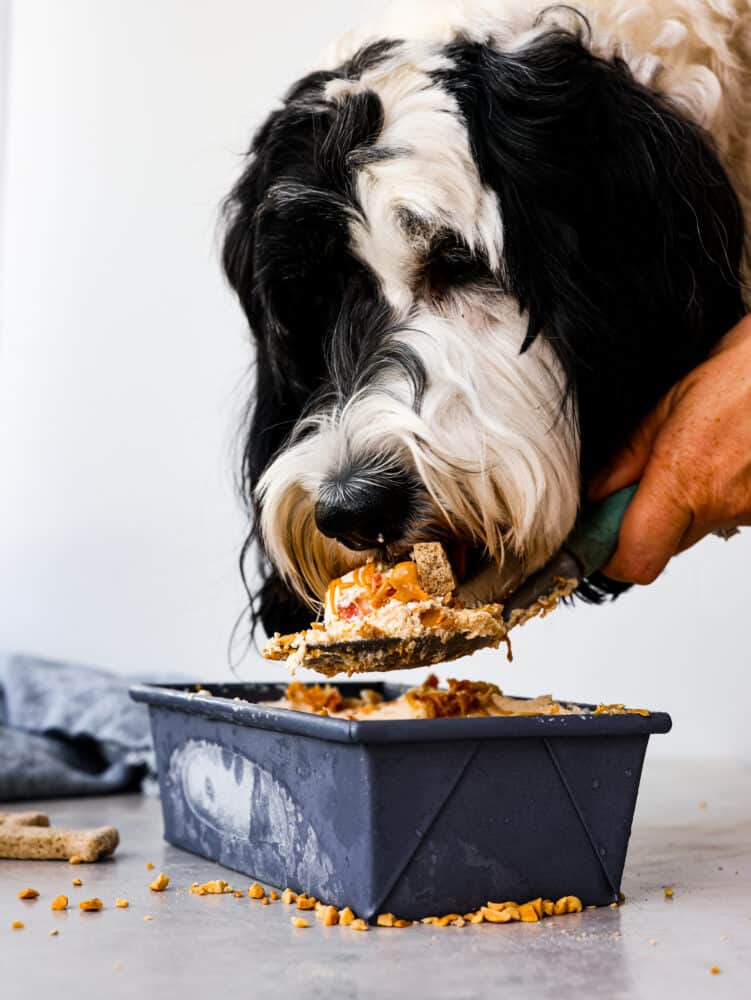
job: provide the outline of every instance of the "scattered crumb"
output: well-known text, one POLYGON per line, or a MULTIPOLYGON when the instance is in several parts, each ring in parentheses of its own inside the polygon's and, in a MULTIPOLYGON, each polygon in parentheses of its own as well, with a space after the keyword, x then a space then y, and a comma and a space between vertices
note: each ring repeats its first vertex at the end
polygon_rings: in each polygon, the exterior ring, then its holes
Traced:
POLYGON ((322 906, 316 913, 317 919, 325 926, 336 926, 339 922, 339 912, 335 906, 322 906))
POLYGON ((355 914, 348 906, 339 911, 339 919, 341 924, 345 926, 351 925, 355 918, 355 914))
POLYGON ((713 965, 710 969, 710 973, 713 975, 719 975, 721 971, 719 967, 715 965, 713 965))
POLYGON ((306 928, 310 926, 309 922, 305 919, 300 917, 294 917, 294 915, 291 919, 291 923, 294 927, 299 928, 306 928))
POLYGON ((144 921, 152 921, 153 919, 153 917, 149 915, 147 915, 143 917, 144 921))
POLYGON ((83 884, 81 879, 77 878, 72 881, 72 885, 76 887, 80 887, 83 884))
POLYGON ((83 863, 83 858, 78 855, 74 855, 69 858, 69 864, 76 865, 83 863))
POLYGON ((274 890, 272 890, 269 895, 270 895, 270 900, 275 901, 279 900, 279 894, 274 890))
POLYGON ((701 810, 706 810, 707 806, 707 802, 706 801, 702 801, 698 803, 698 808, 701 810))
POLYGON ((664 895, 666 899, 673 898, 674 894, 673 888, 669 886, 664 886, 664 895))
POLYGON ((648 944, 652 946, 655 946, 657 943, 656 939, 649 939, 648 944))
POLYGON ((609 904, 610 909, 615 909, 619 908, 620 904, 617 902, 613 902, 609 904))
POLYGON ((11 923, 11 928, 15 930, 23 929, 25 925, 23 921, 17 920, 11 923))
POLYGON ((31 888, 25 888, 20 890, 17 895, 19 899, 26 900, 38 898, 39 894, 38 890, 31 888))
POLYGON ((84 911, 91 912, 99 911, 103 909, 103 903, 99 898, 95 897, 87 900, 83 900, 79 902, 79 908, 84 911))
POLYGON ((368 924, 364 920, 360 918, 355 918, 350 925, 350 929, 358 931, 368 931, 369 929, 368 924))
POLYGON ((54 898, 51 903, 51 910, 56 911, 63 910, 67 909, 69 901, 67 896, 62 894, 55 897, 54 898))
POLYGON ((162 892, 168 887, 170 880, 166 874, 160 873, 150 884, 150 890, 157 892, 162 892))
POLYGON ((270 901, 267 897, 264 897, 261 901, 262 905, 266 906, 269 905, 270 901))
POLYGON ((248 888, 247 892, 248 896, 253 899, 263 899, 265 896, 265 890, 258 882, 255 882, 248 888))
POLYGON ((297 895, 294 891, 289 888, 285 888, 282 894, 281 899, 284 904, 290 904, 294 903, 297 899, 297 895))
POLYGON ((191 884, 189 891, 200 896, 207 894, 220 894, 229 893, 232 891, 227 882, 221 879, 217 879, 202 884, 196 883, 191 884))
POLYGON ((129 900, 122 898, 117 898, 114 905, 118 908, 129 908, 129 900))
POLYGON ((58 929, 54 929, 50 931, 50 936, 58 936, 59 932, 59 930, 58 929))
POLYGON ((146 870, 153 870, 155 866, 154 865, 154 864, 150 862, 145 865, 146 870))
POLYGON ((304 894, 297 895, 296 905, 298 910, 311 910, 315 909, 317 901, 314 897, 310 897, 304 894))
POLYGON ((118 962, 114 964, 114 970, 119 972, 123 969, 122 963, 118 962))

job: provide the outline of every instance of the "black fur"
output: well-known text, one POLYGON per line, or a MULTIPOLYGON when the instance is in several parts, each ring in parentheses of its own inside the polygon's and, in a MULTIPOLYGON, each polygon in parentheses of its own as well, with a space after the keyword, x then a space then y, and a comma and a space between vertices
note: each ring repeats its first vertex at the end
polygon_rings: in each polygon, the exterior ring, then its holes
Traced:
MULTIPOLYGON (((705 357, 713 346, 743 315, 740 272, 744 246, 744 223, 738 199, 708 136, 667 101, 636 82, 623 60, 596 58, 577 34, 553 29, 519 52, 504 54, 483 45, 458 42, 448 48, 455 68, 437 75, 459 100, 483 181, 497 193, 504 227, 504 282, 530 316, 523 351, 540 335, 556 349, 578 409, 582 449, 581 468, 583 483, 602 466, 664 392, 705 357)), ((626 587, 597 574, 579 588, 579 596, 590 601, 621 593, 626 587)))
POLYGON ((241 572, 249 594, 252 627, 260 620, 267 632, 294 630, 310 623, 310 612, 284 585, 261 551, 257 566, 261 576, 260 588, 252 594, 246 572, 249 553, 262 542, 257 533, 258 513, 252 496, 262 473, 287 440, 301 415, 329 400, 344 401, 359 385, 369 382, 386 365, 398 365, 409 374, 418 403, 426 379, 417 359, 406 350, 379 352, 392 317, 372 274, 349 250, 347 229, 350 213, 358 208, 353 182, 355 170, 371 156, 381 160, 395 152, 374 146, 384 122, 380 100, 370 91, 350 97, 335 109, 322 105, 322 89, 330 79, 355 78, 389 54, 396 42, 385 40, 367 47, 336 72, 314 73, 298 82, 254 137, 246 169, 227 200, 223 260, 225 271, 246 313, 255 342, 255 387, 247 416, 239 485, 252 525, 240 555, 241 572))
MULTIPOLYGON (((585 44, 586 36, 555 29, 511 54, 459 39, 445 49, 454 67, 435 74, 436 82, 455 95, 469 131, 473 153, 483 181, 497 193, 504 229, 504 271, 496 276, 448 232, 439 238, 419 280, 426 294, 438 297, 462 281, 494 281, 515 296, 530 318, 523 351, 540 335, 552 344, 564 368, 580 419, 583 483, 607 459, 668 387, 705 357, 711 347, 743 313, 739 274, 744 236, 740 206, 708 136, 666 101, 637 83, 622 60, 594 57, 585 44)), ((412 374, 418 399, 426 375, 409 355, 396 359, 378 351, 391 319, 375 280, 348 247, 348 219, 358 208, 352 177, 359 164, 401 152, 377 146, 384 112, 376 95, 367 91, 348 98, 336 111, 322 101, 322 89, 332 78, 354 77, 393 51, 396 42, 384 41, 366 48, 340 70, 315 73, 300 81, 255 136, 245 172, 228 199, 224 266, 248 317, 256 341, 256 388, 243 455, 241 487, 252 514, 252 494, 258 479, 306 409, 335 393, 345 397, 383 364, 400 363, 412 374)), ((264 584, 253 606, 268 630, 290 630, 306 623, 308 616, 264 561, 264 584)), ((581 590, 588 600, 623 588, 594 577, 581 590)), ((252 533, 243 551, 243 561, 255 537, 252 533)))

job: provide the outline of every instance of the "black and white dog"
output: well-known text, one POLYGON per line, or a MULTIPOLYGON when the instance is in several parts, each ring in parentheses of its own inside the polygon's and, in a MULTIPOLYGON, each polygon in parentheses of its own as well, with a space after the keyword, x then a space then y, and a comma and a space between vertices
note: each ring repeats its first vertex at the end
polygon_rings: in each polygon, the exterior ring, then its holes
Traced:
MULTIPOLYGON (((256 346, 256 386, 249 412, 242 481, 254 525, 243 555, 260 542, 263 574, 254 607, 269 632, 305 626, 328 581, 376 552, 393 558, 419 539, 445 539, 469 604, 497 598, 552 556, 574 524, 585 483, 669 386, 700 361, 743 312, 741 269, 751 110, 747 55, 751 52, 749 0, 588 0, 574 9, 531 0, 433 0, 395 4, 380 24, 343 38, 314 71, 297 82, 255 136, 244 173, 228 199, 223 264, 249 320, 256 346)), ((604 581, 592 581, 584 592, 595 597, 604 581)))

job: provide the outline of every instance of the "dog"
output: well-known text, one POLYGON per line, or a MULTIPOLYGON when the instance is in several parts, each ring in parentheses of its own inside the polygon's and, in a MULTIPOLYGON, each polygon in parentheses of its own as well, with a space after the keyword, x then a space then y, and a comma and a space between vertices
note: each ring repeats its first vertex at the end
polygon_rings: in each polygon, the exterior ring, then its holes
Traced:
MULTIPOLYGON (((378 22, 342 37, 288 93, 255 134, 242 174, 226 201, 223 269, 247 316, 255 345, 255 386, 247 417, 240 482, 252 521, 240 564, 259 546, 262 566, 251 609, 269 633, 306 626, 329 581, 371 556, 396 559, 417 540, 443 540, 460 583, 459 596, 470 606, 501 598, 550 558, 574 526, 587 482, 671 385, 702 360, 744 313, 744 221, 751 203, 751 8, 748 0, 596 0, 562 6, 530 0, 430 0, 395 3, 378 22)), ((595 575, 579 591, 589 601, 618 592, 620 586, 595 575)))

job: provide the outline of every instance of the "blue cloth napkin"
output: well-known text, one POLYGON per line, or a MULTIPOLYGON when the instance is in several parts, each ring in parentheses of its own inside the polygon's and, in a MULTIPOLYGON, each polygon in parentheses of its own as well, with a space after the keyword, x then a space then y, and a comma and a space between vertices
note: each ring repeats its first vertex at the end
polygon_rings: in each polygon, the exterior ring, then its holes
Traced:
POLYGON ((130 701, 128 687, 142 678, 118 676, 80 664, 57 662, 20 654, 0 655, 0 801, 113 792, 138 788, 145 782, 153 787, 155 764, 148 715, 145 706, 130 701))

